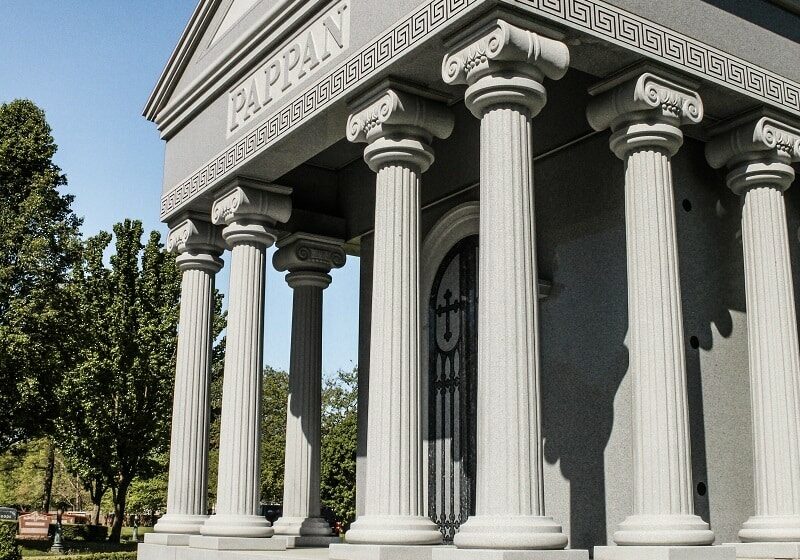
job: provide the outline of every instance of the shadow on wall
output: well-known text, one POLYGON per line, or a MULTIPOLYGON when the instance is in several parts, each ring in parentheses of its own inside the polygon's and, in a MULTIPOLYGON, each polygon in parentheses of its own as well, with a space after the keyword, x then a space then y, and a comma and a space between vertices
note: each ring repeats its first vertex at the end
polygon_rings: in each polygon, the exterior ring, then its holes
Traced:
MULTIPOLYGON (((741 212, 738 198, 725 185, 724 174, 713 170, 706 162, 701 143, 687 139, 673 166, 675 178, 676 219, 678 231, 678 253, 680 257, 682 308, 683 312, 692 450, 692 467, 695 512, 707 521, 711 521, 709 476, 706 453, 706 415, 703 407, 727 406, 731 403, 704 400, 703 381, 700 352, 713 350, 714 329, 721 337, 728 338, 733 334, 734 327, 731 311, 745 312, 742 249, 740 231, 741 212)), ((743 363, 736 371, 730 371, 731 390, 746 392, 745 400, 749 399, 747 380, 747 364, 743 363), (743 374, 744 384, 734 382, 736 373, 743 374)), ((734 532, 736 527, 724 528, 721 518, 718 532, 734 532)), ((749 419, 749 406, 745 415, 749 419)))
MULTIPOLYGON (((536 165, 538 258, 540 276, 553 282, 552 295, 541 304, 540 336, 542 383, 542 412, 545 461, 557 464, 570 486, 570 543, 574 549, 606 544, 622 513, 630 514, 632 461, 629 435, 608 459, 620 463, 606 466, 606 454, 614 422, 614 401, 630 365, 626 338, 628 329, 623 164, 608 151, 607 135, 601 135, 536 165), (608 504, 614 503, 616 512, 606 512, 606 473, 614 472, 615 482, 609 487, 628 489, 628 495, 609 496, 608 504)), ((712 323, 722 337, 728 338, 734 329, 730 310, 744 311, 741 245, 737 237, 740 213, 737 200, 705 162, 701 145, 690 141, 674 162, 676 209, 684 323, 696 514, 710 520, 703 387, 699 349, 712 350, 712 323), (689 210, 684 209, 683 200, 687 198, 689 210)), ((626 409, 619 409, 624 417, 617 420, 622 434, 630 434, 626 409)), ((725 365, 718 365, 704 375, 723 375, 725 365)), ((738 365, 746 378, 747 363, 738 365)), ((623 407, 629 406, 627 390, 623 407)), ((735 391, 743 390, 737 380, 735 391)))
POLYGON ((535 171, 539 274, 553 283, 551 294, 541 305, 540 339, 541 357, 542 413, 545 460, 552 464, 559 462, 562 474, 570 481, 570 547, 586 548, 605 543, 607 531, 605 468, 605 451, 614 423, 614 399, 628 368, 628 351, 624 344, 627 328, 626 270, 622 167, 610 158, 605 134, 563 152, 556 157, 538 162, 535 171))

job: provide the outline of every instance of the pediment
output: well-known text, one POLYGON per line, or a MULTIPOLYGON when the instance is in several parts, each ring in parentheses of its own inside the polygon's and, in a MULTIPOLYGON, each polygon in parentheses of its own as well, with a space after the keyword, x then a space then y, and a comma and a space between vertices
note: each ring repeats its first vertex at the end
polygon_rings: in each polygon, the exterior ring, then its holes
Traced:
POLYGON ((216 26, 212 25, 213 32, 208 47, 212 46, 215 44, 240 21, 244 18, 251 9, 257 4, 259 0, 227 0, 218 11, 221 15, 216 26))
POLYGON ((255 55, 262 46, 281 37, 289 29, 295 28, 305 15, 316 11, 325 3, 321 0, 200 0, 145 107, 143 116, 161 126, 164 120, 170 120, 178 113, 196 110, 203 100, 224 89, 235 74, 246 70, 248 55, 255 55))

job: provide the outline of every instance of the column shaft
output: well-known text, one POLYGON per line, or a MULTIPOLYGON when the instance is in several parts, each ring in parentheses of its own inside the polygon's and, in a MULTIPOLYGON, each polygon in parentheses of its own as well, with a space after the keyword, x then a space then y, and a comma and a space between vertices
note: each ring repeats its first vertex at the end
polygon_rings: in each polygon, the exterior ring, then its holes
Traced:
POLYGON ((763 185, 746 191, 743 205, 742 222, 749 345, 749 359, 754 442, 755 516, 746 523, 739 535, 743 541, 786 540, 800 540, 800 360, 787 227, 782 189, 763 185))
MULTIPOLYGON (((683 143, 682 125, 699 123, 703 117, 703 104, 693 86, 679 77, 633 68, 624 75, 610 79, 592 89, 594 97, 587 107, 587 118, 596 131, 611 127, 610 148, 625 164, 625 194, 630 374, 632 381, 633 510, 613 536, 617 545, 678 547, 708 545, 715 541, 707 523, 694 513, 685 353, 678 252, 671 160, 683 143)), ((609 547, 599 547, 600 556, 624 554, 609 547)))
POLYGON ((668 125, 632 125, 612 135, 612 146, 620 147, 625 141, 635 142, 648 133, 662 140, 650 146, 640 144, 625 154, 625 185, 630 369, 633 385, 633 514, 622 523, 613 538, 618 545, 703 545, 712 543, 715 537, 704 521, 694 514, 683 323, 681 302, 674 203, 670 158, 681 143, 680 130, 668 125))
POLYGON ((357 519, 347 534, 348 543, 384 545, 424 545, 442 543, 442 536, 438 528, 424 513, 419 346, 419 256, 420 178, 434 160, 431 140, 449 136, 453 127, 453 116, 444 104, 405 90, 398 83, 387 88, 384 84, 348 119, 347 138, 354 142, 366 142, 365 161, 376 175, 376 188, 372 307, 369 376, 369 422, 367 430, 367 469, 365 514, 357 519))
POLYGON ((627 156, 625 185, 630 353, 630 365, 633 377, 634 465, 634 515, 693 514, 684 339, 679 278, 673 192, 669 156, 660 149, 644 149, 632 152, 627 156))
POLYGON ((517 107, 496 107, 486 112, 481 121, 481 193, 479 275, 480 304, 478 322, 478 398, 476 515, 544 515, 539 394, 537 282, 531 149, 531 125, 527 112, 517 107), (520 476, 497 476, 498 473, 518 473, 520 476))
POLYGON ((205 269, 187 269, 182 273, 180 315, 172 418, 167 513, 156 525, 156 532, 198 532, 206 517, 207 505, 207 476, 209 411, 209 378, 212 337, 212 321, 214 282, 214 273, 205 269))
POLYGON ((454 543, 460 548, 563 548, 568 541, 558 524, 544 515, 543 472, 539 377, 538 318, 535 225, 530 111, 524 106, 500 104, 487 109, 481 118, 480 235, 479 270, 477 444, 476 512, 455 536, 454 543))
POLYGON ((422 470, 419 416, 418 281, 419 215, 419 173, 406 165, 386 165, 378 171, 376 193, 374 282, 371 335, 372 345, 370 360, 370 395, 371 411, 368 431, 369 451, 366 515, 398 515, 417 516, 423 513, 420 475, 422 470))
POLYGON ((310 286, 294 287, 292 322, 292 334, 290 372, 290 388, 287 417, 287 456, 284 492, 283 515, 293 517, 318 517, 320 513, 319 462, 320 444, 321 382, 322 288, 310 286), (294 445, 294 452, 288 453, 288 445, 294 445))
POLYGON ((180 329, 178 344, 175 391, 172 416, 177 420, 172 429, 171 448, 176 461, 170 463, 170 472, 175 474, 176 484, 170 489, 167 506, 169 512, 193 514, 206 514, 206 498, 209 397, 208 393, 211 350, 213 295, 214 282, 213 275, 203 270, 188 270, 183 273, 181 290, 180 329))
POLYGON ((370 407, 365 515, 359 518, 346 535, 349 543, 416 544, 435 544, 441 542, 441 535, 434 524, 425 517, 423 507, 419 375, 419 331, 418 280, 420 171, 412 165, 386 164, 378 170, 376 183, 375 248, 371 334, 369 401, 370 407))
POLYGON ((295 285, 293 297, 292 332, 287 420, 283 510, 281 519, 275 523, 276 533, 298 535, 331 535, 331 529, 320 516, 321 388, 322 352, 322 316, 323 288, 318 285, 295 285))
POLYGON ((263 243, 252 241, 237 241, 232 247, 228 316, 223 392, 216 515, 208 519, 202 530, 204 535, 253 537, 270 536, 273 531, 268 522, 260 515, 260 416, 262 393, 265 257, 265 247, 263 243))

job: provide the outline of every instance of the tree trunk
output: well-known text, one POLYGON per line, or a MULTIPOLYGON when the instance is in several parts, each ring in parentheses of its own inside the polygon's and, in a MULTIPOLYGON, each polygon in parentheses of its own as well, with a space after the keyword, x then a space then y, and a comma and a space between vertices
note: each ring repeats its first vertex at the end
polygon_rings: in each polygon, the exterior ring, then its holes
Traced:
POLYGON ((131 480, 123 476, 118 479, 118 485, 114 493, 113 499, 114 503, 114 518, 113 523, 109 537, 109 542, 114 543, 119 543, 124 519, 127 493, 131 480))
POLYGON ((45 474, 43 494, 42 504, 44 513, 48 513, 50 509, 52 494, 52 488, 54 475, 55 459, 55 447, 52 440, 48 438, 48 461, 45 474))
POLYGON ((91 484, 90 483, 89 491, 91 500, 93 505, 90 523, 93 525, 99 525, 100 523, 101 504, 105 489, 102 481, 98 480, 91 484))

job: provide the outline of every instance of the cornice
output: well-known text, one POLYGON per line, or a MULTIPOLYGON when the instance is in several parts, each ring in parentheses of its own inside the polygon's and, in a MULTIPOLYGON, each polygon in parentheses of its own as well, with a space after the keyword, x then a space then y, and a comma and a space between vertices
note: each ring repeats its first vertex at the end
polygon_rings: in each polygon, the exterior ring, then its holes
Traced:
POLYGON ((191 56, 199 44, 205 31, 213 18, 222 0, 200 0, 181 35, 144 107, 143 116, 151 121, 155 121, 157 113, 164 106, 177 83, 191 56))
MULTIPOLYGON (((467 17, 474 7, 488 0, 424 0, 415 10, 381 33, 275 111, 264 116, 262 121, 165 193, 161 203, 161 219, 169 219, 188 203, 228 177, 239 167, 267 149, 324 109, 367 84, 377 72, 411 52, 415 46, 467 17)), ((794 115, 800 116, 800 84, 699 41, 600 0, 502 0, 503 4, 511 5, 546 23, 554 23, 595 37, 675 68, 681 72, 716 84, 794 115)))

